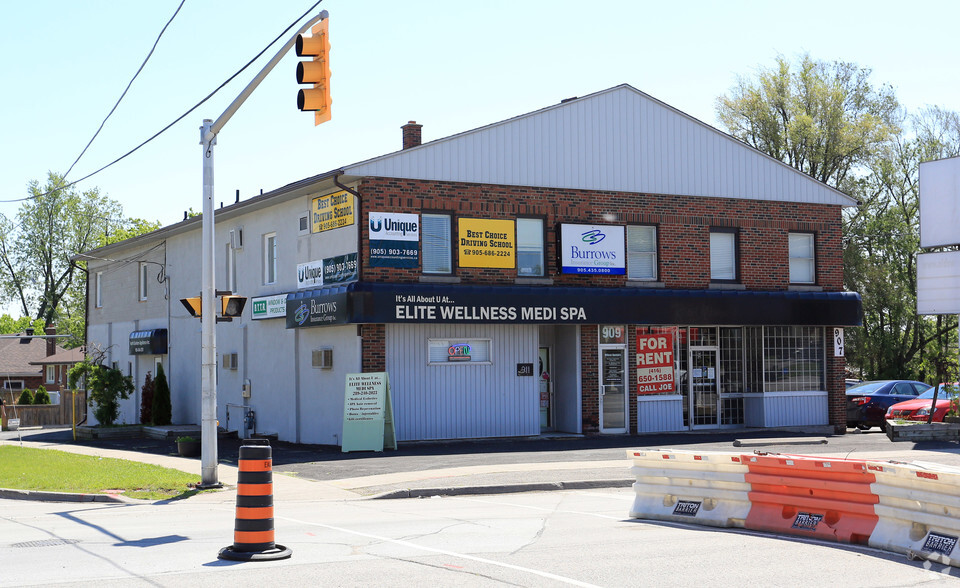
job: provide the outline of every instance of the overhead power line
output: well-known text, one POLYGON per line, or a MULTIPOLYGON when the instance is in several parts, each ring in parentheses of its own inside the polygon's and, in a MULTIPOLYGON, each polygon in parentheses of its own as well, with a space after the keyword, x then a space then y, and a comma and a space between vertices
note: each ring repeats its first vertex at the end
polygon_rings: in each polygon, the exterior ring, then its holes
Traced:
MULTIPOLYGON (((313 11, 323 0, 318 0, 298 18, 293 22, 242 67, 217 87, 199 102, 156 133, 129 151, 102 167, 76 180, 54 189, 63 189, 68 188, 95 175, 119 162, 135 152, 171 128, 206 102, 260 58, 269 48, 286 35, 286 33, 313 11)), ((44 193, 16 199, 0 200, 0 203, 7 203, 24 201, 38 198, 46 195, 51 192, 44 193)))

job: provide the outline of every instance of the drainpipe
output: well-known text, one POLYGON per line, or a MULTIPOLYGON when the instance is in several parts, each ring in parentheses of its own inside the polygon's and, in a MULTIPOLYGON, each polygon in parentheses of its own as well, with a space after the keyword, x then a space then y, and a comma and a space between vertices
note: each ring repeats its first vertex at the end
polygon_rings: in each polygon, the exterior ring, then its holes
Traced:
POLYGON ((358 260, 357 273, 358 281, 362 281, 362 234, 363 230, 362 221, 362 197, 360 193, 346 186, 339 181, 340 174, 336 174, 333 178, 335 186, 351 194, 357 198, 357 224, 358 228, 357 241, 357 252, 358 260))

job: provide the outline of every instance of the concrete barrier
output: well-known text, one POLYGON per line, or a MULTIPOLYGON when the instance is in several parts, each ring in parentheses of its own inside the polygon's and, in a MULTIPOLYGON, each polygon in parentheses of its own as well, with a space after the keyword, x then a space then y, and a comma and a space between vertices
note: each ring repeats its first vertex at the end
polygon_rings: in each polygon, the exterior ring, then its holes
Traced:
POLYGON ((960 476, 960 469, 937 464, 873 462, 866 464, 877 480, 872 487, 879 500, 875 508, 879 521, 869 540, 870 546, 907 555, 912 558, 926 559, 956 567, 960 567, 960 476))
POLYGON ((750 508, 748 493, 749 487, 744 478, 747 471, 739 453, 701 453, 670 449, 627 450, 627 457, 632 460, 631 473, 637 478, 634 484, 635 498, 629 514, 631 518, 662 520, 700 524, 719 527, 742 527, 750 508))

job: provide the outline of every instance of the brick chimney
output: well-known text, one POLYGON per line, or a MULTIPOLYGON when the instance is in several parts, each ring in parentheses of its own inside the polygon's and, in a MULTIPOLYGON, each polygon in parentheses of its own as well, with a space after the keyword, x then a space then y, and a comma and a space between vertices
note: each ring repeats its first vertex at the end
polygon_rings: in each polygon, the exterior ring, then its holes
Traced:
POLYGON ((422 125, 416 123, 416 121, 409 121, 407 124, 402 126, 402 148, 407 149, 421 145, 421 135, 422 125))
POLYGON ((49 338, 45 339, 46 345, 46 356, 48 357, 54 355, 56 352, 56 339, 52 337, 57 333, 55 325, 47 325, 44 331, 49 338))

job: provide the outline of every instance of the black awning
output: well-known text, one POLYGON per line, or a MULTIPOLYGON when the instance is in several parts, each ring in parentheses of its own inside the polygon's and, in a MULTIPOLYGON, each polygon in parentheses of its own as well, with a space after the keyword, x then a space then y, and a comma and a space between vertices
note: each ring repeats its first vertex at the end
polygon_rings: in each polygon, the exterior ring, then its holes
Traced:
POLYGON ((630 288, 581 288, 545 286, 485 286, 452 284, 378 283, 355 282, 350 284, 288 294, 287 328, 354 323, 472 323, 559 324, 741 325, 746 326, 775 325, 858 326, 862 324, 861 297, 854 292, 770 292, 731 290, 681 290, 630 288))
POLYGON ((161 329, 141 330, 131 332, 129 339, 129 354, 134 355, 158 355, 167 353, 168 334, 166 328, 161 329))

